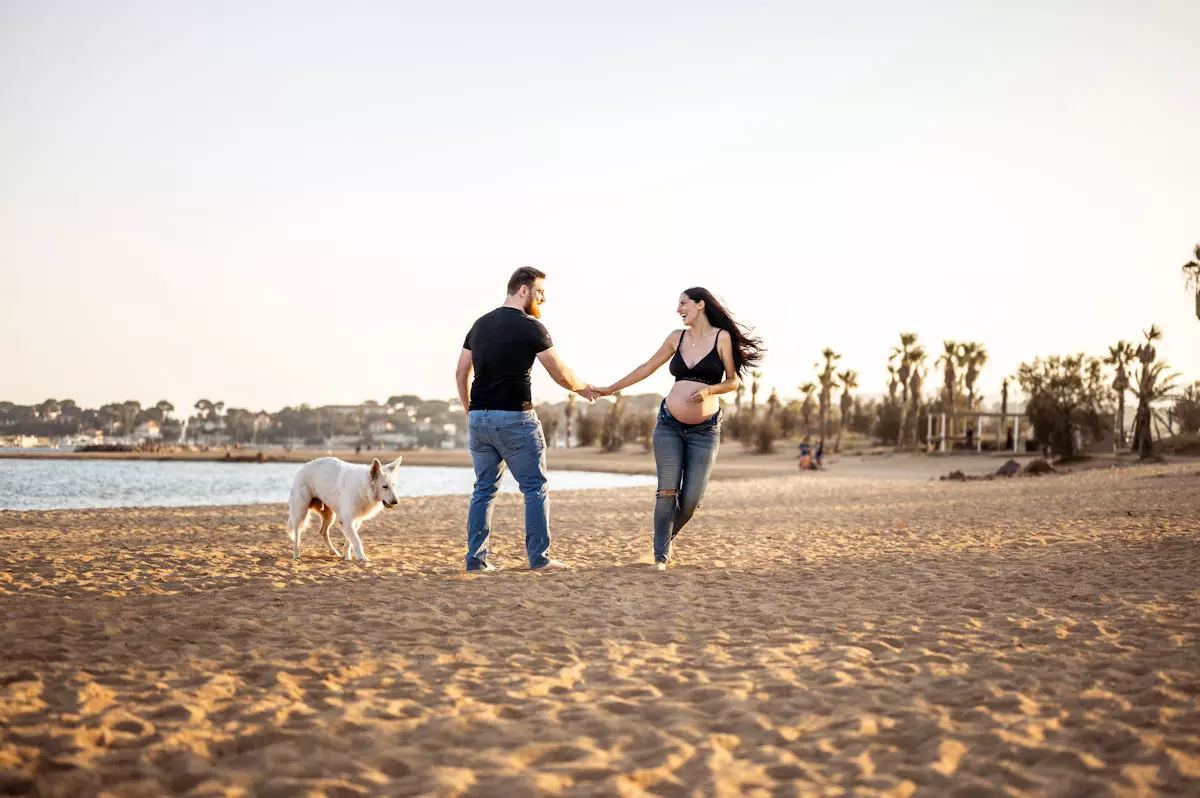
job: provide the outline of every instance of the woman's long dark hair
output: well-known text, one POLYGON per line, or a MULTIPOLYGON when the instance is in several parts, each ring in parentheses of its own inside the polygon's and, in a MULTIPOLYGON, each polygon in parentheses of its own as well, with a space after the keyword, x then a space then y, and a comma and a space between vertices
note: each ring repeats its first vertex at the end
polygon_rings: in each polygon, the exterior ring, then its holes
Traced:
POLYGON ((705 314, 710 324, 714 327, 728 332, 733 346, 733 357, 735 369, 739 377, 744 376, 748 370, 759 364, 766 352, 762 339, 751 335, 751 328, 736 321, 720 301, 709 291, 702 287, 687 288, 684 292, 693 302, 705 301, 705 314))

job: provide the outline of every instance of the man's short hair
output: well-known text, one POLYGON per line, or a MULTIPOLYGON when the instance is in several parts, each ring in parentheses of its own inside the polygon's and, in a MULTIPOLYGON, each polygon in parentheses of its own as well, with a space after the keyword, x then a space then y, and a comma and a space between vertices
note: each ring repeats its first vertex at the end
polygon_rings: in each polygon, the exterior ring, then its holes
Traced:
POLYGON ((507 290, 509 296, 515 295, 522 286, 527 286, 532 290, 533 283, 538 279, 543 279, 547 276, 541 271, 531 267, 519 267, 512 275, 509 280, 507 290))

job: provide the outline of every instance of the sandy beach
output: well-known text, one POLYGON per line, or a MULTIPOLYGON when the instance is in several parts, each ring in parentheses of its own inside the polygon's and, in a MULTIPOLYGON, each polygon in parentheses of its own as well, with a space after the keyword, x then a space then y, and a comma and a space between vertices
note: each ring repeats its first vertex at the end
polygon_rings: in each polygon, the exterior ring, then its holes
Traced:
POLYGON ((335 561, 309 532, 301 561, 290 560, 282 506, 0 513, 0 617, 0 793, 48 796, 185 794, 198 796, 513 795, 1195 795, 1200 781, 1200 466, 1189 464, 968 483, 900 482, 806 474, 714 481, 697 518, 679 539, 680 565, 662 574, 648 569, 652 490, 640 489, 553 494, 554 550, 573 570, 544 576, 523 570, 520 497, 502 496, 496 510, 498 573, 462 574, 464 497, 412 498, 365 525, 366 566, 335 561))

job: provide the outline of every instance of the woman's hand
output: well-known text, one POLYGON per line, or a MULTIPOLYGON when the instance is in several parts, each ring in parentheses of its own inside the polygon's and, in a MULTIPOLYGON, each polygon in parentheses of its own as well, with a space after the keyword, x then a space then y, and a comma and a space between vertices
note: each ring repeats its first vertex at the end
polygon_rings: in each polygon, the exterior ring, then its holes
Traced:
POLYGON ((709 389, 706 387, 701 387, 692 392, 689 398, 689 402, 696 404, 702 404, 709 395, 709 389))

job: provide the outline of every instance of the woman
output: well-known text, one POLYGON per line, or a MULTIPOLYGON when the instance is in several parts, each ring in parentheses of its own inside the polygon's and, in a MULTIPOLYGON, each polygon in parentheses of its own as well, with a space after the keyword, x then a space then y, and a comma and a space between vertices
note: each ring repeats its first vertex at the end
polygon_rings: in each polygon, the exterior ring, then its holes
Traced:
POLYGON ((748 328, 736 322, 709 290, 698 287, 687 289, 679 298, 678 312, 687 330, 671 332, 650 359, 613 385, 598 390, 607 396, 648 378, 668 361, 676 382, 661 405, 653 439, 658 481, 654 519, 654 567, 664 571, 673 551, 672 540, 692 518, 704 494, 720 443, 719 395, 738 390, 740 376, 757 364, 765 353, 761 339, 750 336, 748 328))

